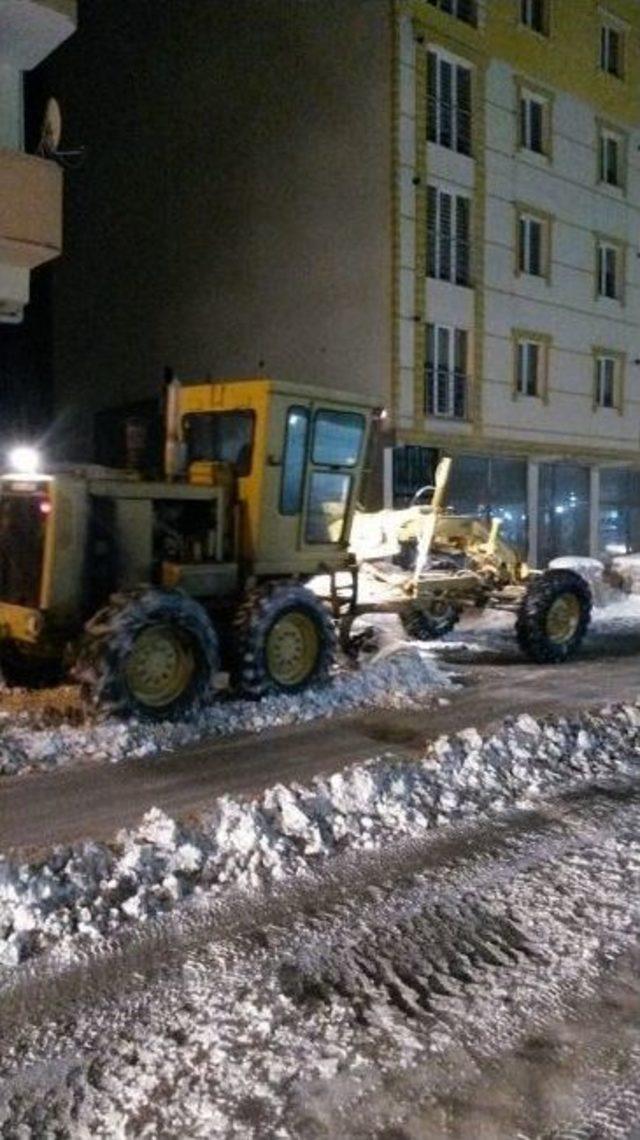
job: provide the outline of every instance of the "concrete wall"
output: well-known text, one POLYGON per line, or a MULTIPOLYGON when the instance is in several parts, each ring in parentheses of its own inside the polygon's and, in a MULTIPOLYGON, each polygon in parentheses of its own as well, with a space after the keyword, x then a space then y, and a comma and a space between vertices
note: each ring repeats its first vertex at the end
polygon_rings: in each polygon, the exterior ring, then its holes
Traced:
POLYGON ((78 429, 72 438, 67 428, 67 451, 86 455, 92 412, 156 394, 166 364, 183 377, 265 374, 387 394, 391 367, 391 20, 388 0, 127 0, 84 0, 76 36, 58 52, 44 74, 63 105, 67 144, 87 146, 83 167, 68 175, 65 208, 65 255, 54 273, 54 323, 56 402, 67 424, 73 411, 78 429))

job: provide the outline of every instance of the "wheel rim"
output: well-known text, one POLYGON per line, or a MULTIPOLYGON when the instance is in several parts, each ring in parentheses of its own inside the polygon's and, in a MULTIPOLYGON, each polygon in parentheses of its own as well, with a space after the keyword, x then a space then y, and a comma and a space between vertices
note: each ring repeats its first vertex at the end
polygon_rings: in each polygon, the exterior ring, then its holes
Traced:
POLYGON ((281 615, 274 623, 268 633, 266 641, 266 658, 267 668, 272 679, 278 684, 284 687, 299 685, 309 677, 316 665, 319 651, 319 637, 315 622, 306 614, 298 610, 281 615))
POLYGON ((194 674, 195 662, 193 650, 182 632, 169 625, 154 625, 142 630, 135 639, 125 667, 126 682, 134 698, 143 705, 154 708, 159 708, 169 705, 185 692, 194 674))
POLYGON ((549 608, 546 618, 546 630, 548 638, 555 644, 565 644, 570 641, 577 631, 580 620, 580 606, 578 598, 573 593, 565 593, 557 597, 549 608))

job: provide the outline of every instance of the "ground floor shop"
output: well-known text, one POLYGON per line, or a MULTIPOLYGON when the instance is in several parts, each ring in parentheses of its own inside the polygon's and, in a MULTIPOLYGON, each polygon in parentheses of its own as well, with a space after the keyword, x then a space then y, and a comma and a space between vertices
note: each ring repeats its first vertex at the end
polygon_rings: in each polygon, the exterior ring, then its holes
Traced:
MULTIPOLYGON (((481 454, 459 454, 455 454, 448 499, 449 505, 458 513, 475 514, 502 518, 504 536, 520 549, 531 564, 541 566, 560 555, 614 555, 640 550, 640 467, 621 466, 481 454)), ((435 448, 416 445, 400 445, 385 452, 385 496, 387 505, 403 506, 408 504, 417 489, 431 483, 440 452, 435 448)))

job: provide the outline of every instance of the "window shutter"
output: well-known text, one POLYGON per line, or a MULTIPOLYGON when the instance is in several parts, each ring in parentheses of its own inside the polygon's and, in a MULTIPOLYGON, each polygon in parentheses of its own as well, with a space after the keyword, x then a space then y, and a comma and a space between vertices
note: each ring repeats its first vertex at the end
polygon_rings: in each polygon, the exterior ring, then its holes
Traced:
POLYGON ((461 66, 457 66, 457 88, 456 121, 457 151, 469 156, 471 152, 471 73, 469 69, 461 66))
POLYGON ((427 136, 428 140, 433 142, 437 141, 437 121, 438 117, 437 94, 437 79, 438 57, 434 52, 430 51, 427 54, 427 136))
POLYGON ((541 275, 542 271, 542 251, 541 247, 542 227, 540 222, 533 220, 529 220, 529 239, 530 243, 529 258, 529 273, 536 275, 541 275))
POLYGON ((528 342, 527 393, 530 397, 537 395, 538 385, 539 346, 539 345, 533 342, 528 342))
POLYGON ((467 369, 467 330, 456 327, 454 341, 454 370, 457 375, 466 375, 467 369))
POLYGON ((438 191, 439 211, 439 255, 438 276, 442 279, 451 280, 452 244, 452 203, 451 196, 447 193, 438 191))
POLYGON ((530 142, 530 146, 532 150, 538 153, 543 153, 543 105, 532 99, 529 104, 530 110, 531 135, 530 142))
POLYGON ((468 285, 470 280, 470 200, 462 196, 456 198, 456 253, 455 280, 457 284, 468 285))
POLYGON ((432 277, 436 277, 436 237, 437 215, 437 191, 434 186, 429 185, 427 189, 427 266, 426 271, 428 276, 432 277))
POLYGON ((520 100, 520 145, 524 148, 528 147, 528 113, 529 101, 523 97, 520 100))
POLYGON ((439 76, 440 80, 439 87, 439 137, 437 141, 442 145, 450 148, 452 144, 452 130, 453 108, 452 92, 453 76, 453 67, 447 60, 441 59, 439 63, 439 76))

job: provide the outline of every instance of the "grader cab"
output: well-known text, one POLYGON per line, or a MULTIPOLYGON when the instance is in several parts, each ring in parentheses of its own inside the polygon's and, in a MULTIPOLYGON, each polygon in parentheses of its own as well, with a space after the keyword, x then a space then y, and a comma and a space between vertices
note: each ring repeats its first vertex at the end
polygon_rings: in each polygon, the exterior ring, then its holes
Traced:
POLYGON ((328 675, 336 647, 332 613, 303 583, 320 572, 333 576, 353 565, 347 546, 375 402, 318 387, 260 379, 169 385, 164 475, 161 479, 105 468, 68 468, 47 473, 11 470, 0 478, 0 656, 4 675, 18 684, 51 678, 69 664, 92 702, 109 709, 155 717, 177 716, 211 689, 216 673, 230 673, 239 691, 256 696, 272 691, 293 692, 328 675))

